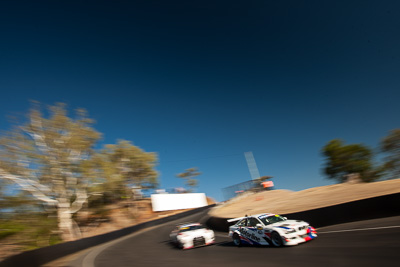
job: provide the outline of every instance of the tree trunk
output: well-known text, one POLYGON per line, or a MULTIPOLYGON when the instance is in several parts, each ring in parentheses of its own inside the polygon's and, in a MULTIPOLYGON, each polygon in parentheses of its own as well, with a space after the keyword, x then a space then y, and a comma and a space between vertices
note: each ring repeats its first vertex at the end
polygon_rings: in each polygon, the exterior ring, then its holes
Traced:
POLYGON ((75 240, 80 237, 79 230, 75 229, 77 226, 74 222, 72 218, 71 207, 70 203, 68 201, 64 199, 65 200, 59 200, 57 213, 58 211, 58 227, 61 233, 61 237, 63 241, 70 241, 75 240))

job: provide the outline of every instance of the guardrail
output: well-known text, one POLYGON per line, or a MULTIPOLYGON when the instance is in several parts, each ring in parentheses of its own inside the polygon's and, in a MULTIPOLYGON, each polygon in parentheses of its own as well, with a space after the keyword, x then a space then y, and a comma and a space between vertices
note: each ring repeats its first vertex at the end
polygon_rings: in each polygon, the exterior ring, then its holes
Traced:
MULTIPOLYGON (((370 198, 321 208, 286 214, 279 214, 290 219, 297 219, 306 221, 315 227, 320 227, 349 222, 394 216, 400 215, 400 193, 393 194, 370 198)), ((229 232, 229 226, 235 223, 227 223, 228 218, 211 217, 206 221, 206 225, 211 228, 218 231, 229 232)))
POLYGON ((215 205, 215 204, 195 209, 151 221, 146 222, 136 225, 111 232, 74 241, 67 242, 55 245, 24 252, 20 254, 9 257, 0 262, 0 267, 7 267, 16 266, 21 267, 25 266, 29 267, 40 266, 44 264, 60 258, 80 251, 103 243, 108 242, 143 229, 161 224, 178 219, 206 210, 215 205))

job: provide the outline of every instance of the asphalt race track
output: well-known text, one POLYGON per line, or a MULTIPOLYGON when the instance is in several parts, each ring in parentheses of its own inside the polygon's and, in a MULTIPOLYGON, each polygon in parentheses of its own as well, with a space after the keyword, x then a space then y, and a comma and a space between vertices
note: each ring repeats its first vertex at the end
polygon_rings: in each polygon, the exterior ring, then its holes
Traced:
POLYGON ((301 244, 297 246, 276 248, 267 246, 254 247, 250 246, 235 247, 226 233, 216 232, 216 244, 211 246, 197 248, 189 250, 180 250, 171 245, 169 241, 169 233, 175 225, 180 222, 198 221, 204 222, 207 211, 168 223, 141 233, 132 235, 116 241, 96 248, 82 255, 67 266, 102 267, 143 266, 183 266, 187 267, 204 266, 287 266, 398 266, 400 259, 400 216, 337 225, 317 229, 320 237, 310 242, 301 244))

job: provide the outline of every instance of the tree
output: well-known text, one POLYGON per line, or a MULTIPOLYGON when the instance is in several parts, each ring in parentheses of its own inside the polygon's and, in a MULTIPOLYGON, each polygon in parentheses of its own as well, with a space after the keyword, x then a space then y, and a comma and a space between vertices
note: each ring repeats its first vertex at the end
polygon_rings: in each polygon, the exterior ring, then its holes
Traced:
POLYGON ((326 159, 324 171, 328 178, 337 180, 340 182, 345 182, 349 176, 356 174, 359 175, 360 179, 365 182, 370 182, 379 178, 381 172, 380 168, 374 168, 372 162, 372 153, 369 148, 361 144, 356 144, 344 145, 341 140, 336 139, 329 142, 323 147, 322 152, 326 159))
POLYGON ((385 169, 388 173, 388 178, 399 178, 400 176, 400 129, 395 129, 390 132, 390 134, 381 141, 381 151, 385 153, 387 155, 384 160, 384 165, 385 169))
POLYGON ((157 158, 155 153, 147 153, 125 141, 121 141, 116 145, 106 145, 105 149, 97 153, 93 148, 101 135, 92 128, 93 120, 89 119, 85 111, 81 109, 76 110, 75 118, 68 118, 64 103, 49 107, 47 118, 42 114, 39 104, 35 103, 28 115, 27 122, 21 125, 16 124, 14 128, 0 137, 0 179, 18 184, 24 191, 29 192, 31 196, 45 204, 47 208, 51 207, 57 212, 59 232, 63 240, 72 240, 80 237, 79 228, 73 219, 73 214, 79 211, 88 200, 90 196, 103 196, 108 189, 126 192, 130 190, 132 185, 153 186, 157 183, 157 172, 153 169, 157 158))
POLYGON ((49 118, 45 118, 40 110, 40 106, 36 103, 28 115, 28 121, 25 125, 17 126, 0 138, 0 177, 18 184, 22 189, 31 193, 33 197, 44 202, 48 205, 56 207, 58 216, 58 226, 63 240, 71 240, 77 238, 80 234, 71 216, 78 211, 88 199, 87 189, 89 182, 83 174, 84 170, 84 162, 93 154, 93 146, 100 137, 99 133, 92 128, 93 121, 88 118, 84 110, 76 110, 76 119, 67 118, 65 107, 62 103, 49 107, 49 118))
POLYGON ((50 118, 45 118, 41 112, 39 105, 35 104, 28 116, 28 121, 25 125, 17 126, 11 131, 5 134, 0 140, 0 177, 18 184, 22 189, 31 193, 33 197, 57 208, 59 229, 64 240, 74 239, 80 235, 72 219, 72 214, 78 211, 87 200, 88 196, 87 191, 88 182, 83 175, 83 164, 92 154, 94 145, 101 135, 90 127, 93 121, 88 118, 84 110, 76 110, 76 119, 67 118, 64 104, 58 104, 49 108, 50 118))
POLYGON ((188 188, 191 188, 187 191, 192 192, 193 192, 195 187, 197 187, 198 183, 198 180, 193 177, 195 177, 201 174, 201 172, 198 172, 197 168, 195 167, 187 169, 186 168, 185 172, 177 174, 176 176, 179 178, 185 179, 185 183, 188 188))
POLYGON ((115 145, 106 145, 105 148, 94 156, 93 161, 96 170, 96 175, 99 179, 100 191, 104 192, 108 195, 105 197, 112 201, 131 197, 133 188, 147 189, 154 188, 158 185, 158 173, 154 169, 157 162, 157 153, 146 152, 139 148, 133 145, 129 141, 121 140, 115 145))

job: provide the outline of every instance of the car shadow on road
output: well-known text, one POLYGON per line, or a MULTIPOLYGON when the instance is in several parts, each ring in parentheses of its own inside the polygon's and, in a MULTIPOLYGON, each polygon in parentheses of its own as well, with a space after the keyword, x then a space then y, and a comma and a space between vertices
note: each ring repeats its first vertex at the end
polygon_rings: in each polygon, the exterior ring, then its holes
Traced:
POLYGON ((169 240, 166 240, 158 242, 161 244, 167 244, 165 245, 171 248, 171 249, 175 249, 179 250, 180 248, 174 243, 169 240))
POLYGON ((218 246, 227 247, 235 247, 234 243, 231 241, 224 241, 220 242, 216 242, 214 245, 218 246))
POLYGON ((216 243, 213 245, 224 247, 238 247, 236 248, 246 247, 263 248, 261 249, 269 248, 274 249, 279 248, 281 247, 276 247, 268 245, 259 245, 241 244, 239 247, 234 244, 233 241, 224 241, 222 242, 216 243))
MULTIPOLYGON (((167 247, 168 245, 171 249, 182 250, 184 249, 180 248, 174 243, 169 240, 164 240, 166 241, 161 241, 158 243, 162 244, 166 244, 167 247)), ((191 248, 189 250, 204 248, 213 246, 217 245, 221 245, 223 243, 230 243, 228 242, 215 242, 215 243, 208 245, 203 245, 191 248)), ((233 246, 233 243, 232 244, 233 246)))

